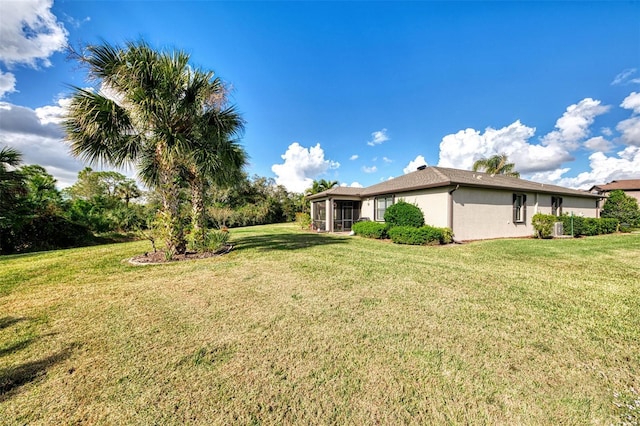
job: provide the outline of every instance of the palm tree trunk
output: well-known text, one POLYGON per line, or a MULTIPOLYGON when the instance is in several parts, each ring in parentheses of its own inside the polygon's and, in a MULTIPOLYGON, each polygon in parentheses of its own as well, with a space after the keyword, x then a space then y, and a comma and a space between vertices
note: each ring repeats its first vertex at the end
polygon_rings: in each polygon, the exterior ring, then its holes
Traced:
POLYGON ((165 237, 165 243, 167 250, 167 254, 170 258, 174 254, 184 254, 186 250, 186 242, 184 234, 184 230, 179 215, 179 187, 175 181, 173 175, 165 169, 161 173, 160 191, 163 204, 163 219, 161 224, 162 232, 165 237))
POLYGON ((190 181, 191 190, 192 212, 192 231, 194 236, 198 243, 197 246, 204 248, 205 246, 206 221, 204 209, 204 184, 202 180, 198 175, 190 181))

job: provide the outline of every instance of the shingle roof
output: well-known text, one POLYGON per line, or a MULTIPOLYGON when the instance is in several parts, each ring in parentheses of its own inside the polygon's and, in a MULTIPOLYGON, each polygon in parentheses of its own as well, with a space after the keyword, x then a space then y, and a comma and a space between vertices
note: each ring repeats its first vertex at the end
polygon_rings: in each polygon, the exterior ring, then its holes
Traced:
POLYGON ((309 199, 313 199, 321 197, 324 197, 332 195, 345 196, 349 196, 360 197, 362 192, 364 188, 348 187, 342 187, 338 186, 340 187, 335 187, 317 194, 314 194, 307 197, 309 199))
POLYGON ((631 179, 627 180, 615 180, 609 183, 600 185, 595 185, 589 190, 592 191, 595 189, 601 191, 624 190, 640 190, 640 179, 631 179))
POLYGON ((518 191, 529 191, 562 195, 570 195, 594 198, 600 197, 585 191, 571 189, 559 186, 534 182, 503 175, 492 175, 487 173, 440 167, 427 167, 366 188, 355 188, 339 187, 308 197, 312 199, 333 195, 372 196, 384 194, 400 193, 415 190, 457 185, 472 187, 503 189, 518 191))

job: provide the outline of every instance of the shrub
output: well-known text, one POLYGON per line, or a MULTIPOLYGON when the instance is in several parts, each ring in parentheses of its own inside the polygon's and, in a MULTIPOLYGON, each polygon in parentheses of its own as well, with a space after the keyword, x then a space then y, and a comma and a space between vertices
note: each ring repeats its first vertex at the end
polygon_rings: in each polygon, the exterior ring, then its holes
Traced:
POLYGON ((447 228, 437 228, 426 225, 418 228, 407 226, 399 226, 390 228, 388 232, 390 237, 393 242, 399 244, 422 245, 431 245, 442 244, 446 242, 450 242, 452 238, 451 231, 447 228))
POLYGON ((217 230, 205 229, 207 230, 202 230, 192 233, 187 236, 188 244, 189 249, 200 253, 205 252, 214 252, 226 245, 229 239, 229 232, 225 229, 221 230, 217 230))
POLYGON ((621 222, 632 226, 640 224, 640 208, 636 199, 627 195, 623 190, 614 190, 609 195, 603 206, 601 213, 601 218, 612 218, 617 219, 621 222))
POLYGON ((532 218, 532 224, 536 232, 536 238, 549 238, 553 236, 554 223, 559 221, 557 216, 548 214, 536 213, 532 218))
POLYGON ((609 218, 588 218, 577 216, 562 215, 558 219, 563 222, 564 232, 565 235, 572 235, 572 224, 573 226, 573 236, 589 236, 613 233, 617 231, 619 223, 617 219, 609 218))
POLYGON ((437 228, 442 231, 443 237, 441 241, 442 244, 449 244, 453 242, 453 233, 451 229, 446 227, 444 228, 437 228))
POLYGON ((383 223, 367 221, 353 223, 352 230, 356 235, 368 238, 383 239, 388 237, 387 232, 387 225, 383 223))
POLYGON ((0 238, 0 254, 8 254, 18 252, 24 252, 48 250, 84 246, 94 243, 94 239, 93 235, 88 228, 82 225, 74 223, 61 216, 45 214, 27 219, 18 229, 2 229, 2 235, 0 238))
POLYGON ((401 226, 420 227, 424 225, 424 216, 420 208, 415 205, 403 201, 399 201, 386 209, 384 216, 384 220, 391 226, 401 226))
POLYGON ((295 216, 295 222, 299 225, 301 229, 309 229, 311 225, 311 218, 309 214, 307 213, 298 212, 295 216))

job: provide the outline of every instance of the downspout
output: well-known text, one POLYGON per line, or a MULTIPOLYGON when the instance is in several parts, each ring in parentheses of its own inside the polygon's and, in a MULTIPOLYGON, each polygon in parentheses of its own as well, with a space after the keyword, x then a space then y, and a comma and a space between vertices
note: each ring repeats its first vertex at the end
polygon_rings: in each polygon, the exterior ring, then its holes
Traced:
POLYGON ((448 227, 453 233, 453 215, 454 217, 453 210, 453 193, 457 190, 458 190, 460 186, 459 183, 456 187, 449 191, 448 190, 449 212, 448 223, 448 227))

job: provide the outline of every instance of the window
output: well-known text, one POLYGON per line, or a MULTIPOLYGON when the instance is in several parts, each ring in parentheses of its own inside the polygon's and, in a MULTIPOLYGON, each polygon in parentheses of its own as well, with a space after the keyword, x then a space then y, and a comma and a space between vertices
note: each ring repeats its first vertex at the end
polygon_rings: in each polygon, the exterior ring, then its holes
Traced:
POLYGON ((552 195, 551 199, 552 215, 558 216, 562 215, 562 204, 563 200, 562 197, 553 197, 552 195))
POLYGON ((388 196, 379 197, 375 199, 375 221, 383 221, 385 212, 387 208, 393 204, 393 196, 390 195, 388 196))
POLYGON ((524 223, 526 220, 526 194, 513 194, 513 223, 524 223))

